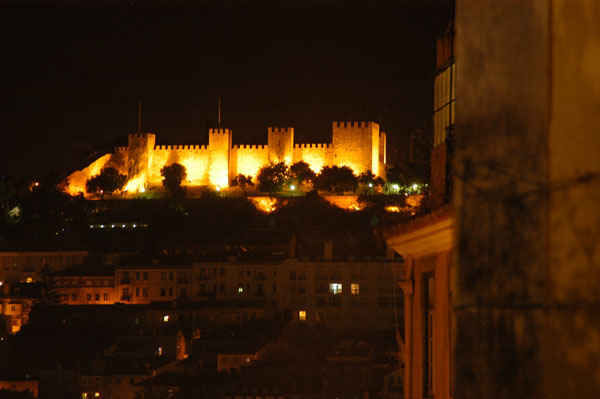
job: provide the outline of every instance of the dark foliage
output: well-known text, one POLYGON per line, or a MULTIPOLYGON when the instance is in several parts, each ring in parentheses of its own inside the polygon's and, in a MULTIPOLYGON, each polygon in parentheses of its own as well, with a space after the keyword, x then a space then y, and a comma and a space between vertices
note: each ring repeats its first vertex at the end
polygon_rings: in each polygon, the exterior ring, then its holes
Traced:
POLYGON ((324 166, 316 180, 316 187, 321 190, 324 190, 341 194, 345 192, 353 191, 357 190, 358 180, 353 171, 350 167, 344 166, 340 167, 336 166, 324 166))
POLYGON ((375 189, 379 188, 383 186, 384 182, 382 178, 374 175, 369 169, 368 171, 361 173, 358 177, 358 182, 361 186, 362 192, 365 193, 373 193, 375 189))
POLYGON ((169 166, 164 166, 161 170, 161 176, 163 176, 163 180, 162 183, 166 190, 170 193, 173 198, 180 199, 184 198, 186 194, 185 188, 181 186, 182 181, 186 180, 187 174, 186 167, 178 163, 174 163, 169 166))
POLYGON ((116 191, 122 190, 127 181, 127 176, 119 173, 117 169, 112 167, 107 167, 102 169, 101 173, 89 179, 86 183, 86 191, 89 193, 95 194, 103 198, 106 194, 110 195, 116 191))
POLYGON ((303 186, 307 188, 311 187, 314 183, 316 178, 316 174, 310 167, 307 163, 303 161, 299 161, 291 165, 289 172, 291 178, 297 181, 298 186, 303 186))
POLYGON ((258 184, 258 189, 262 192, 266 192, 272 195, 277 192, 282 191, 289 179, 289 169, 285 162, 282 161, 276 164, 271 163, 262 167, 259 171, 257 176, 258 184))
POLYGON ((247 188, 251 186, 254 186, 254 182, 252 180, 252 176, 240 174, 238 174, 232 181, 231 185, 234 186, 239 186, 243 190, 245 195, 247 195, 247 188))

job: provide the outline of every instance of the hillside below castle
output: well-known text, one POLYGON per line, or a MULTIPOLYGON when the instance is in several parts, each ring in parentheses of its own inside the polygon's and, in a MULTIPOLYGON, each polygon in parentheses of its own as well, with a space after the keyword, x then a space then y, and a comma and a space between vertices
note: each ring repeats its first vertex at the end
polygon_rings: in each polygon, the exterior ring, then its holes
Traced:
POLYGON ((289 164, 304 161, 317 173, 325 166, 348 166, 357 174, 370 170, 377 176, 385 177, 386 151, 386 136, 384 132, 380 132, 378 124, 373 122, 332 122, 332 143, 298 144, 294 142, 294 129, 290 127, 282 128, 268 127, 268 140, 266 145, 232 145, 232 131, 228 129, 210 129, 208 145, 156 145, 156 136, 151 133, 129 134, 127 147, 117 147, 113 153, 103 155, 83 170, 72 173, 69 177, 69 192, 74 195, 85 190, 86 181, 99 173, 105 167, 113 167, 129 178, 124 191, 133 192, 142 191, 162 184, 161 169, 174 163, 182 164, 187 170, 187 180, 184 184, 188 186, 201 186, 228 187, 233 178, 240 174, 255 177, 262 166, 283 161, 289 164))

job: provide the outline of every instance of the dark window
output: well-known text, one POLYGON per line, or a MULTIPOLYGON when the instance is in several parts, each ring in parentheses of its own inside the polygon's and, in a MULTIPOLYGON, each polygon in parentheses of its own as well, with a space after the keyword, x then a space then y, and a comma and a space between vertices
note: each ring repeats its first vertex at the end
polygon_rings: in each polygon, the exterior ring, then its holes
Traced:
POLYGON ((160 290, 160 296, 162 297, 166 296, 166 288, 164 287, 163 286, 160 290))
POLYGON ((161 272, 161 280, 166 280, 166 272, 161 272))
POLYGON ((101 294, 97 293, 95 295, 95 300, 98 301, 100 300, 100 295, 101 294))
POLYGON ((87 301, 91 301, 91 294, 86 294, 86 297, 87 301))
POLYGON ((290 271, 290 280, 296 280, 296 272, 294 271, 290 271))
POLYGON ((144 280, 148 280, 148 272, 143 272, 143 278, 144 280))
POLYGON ((138 272, 140 271, 136 272, 136 280, 139 280, 140 278, 140 272, 138 272))

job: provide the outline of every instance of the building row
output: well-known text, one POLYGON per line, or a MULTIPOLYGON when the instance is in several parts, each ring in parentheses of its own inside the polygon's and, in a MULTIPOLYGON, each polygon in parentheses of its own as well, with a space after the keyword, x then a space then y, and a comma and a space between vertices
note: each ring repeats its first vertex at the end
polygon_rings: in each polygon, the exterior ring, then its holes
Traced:
POLYGON ((139 305, 160 302, 192 302, 215 303, 260 302, 264 308, 265 316, 270 318, 291 317, 312 327, 356 328, 385 329, 394 327, 394 306, 398 300, 394 282, 402 273, 402 263, 387 260, 383 258, 369 261, 304 261, 297 259, 287 259, 280 261, 249 261, 235 260, 212 262, 199 262, 184 266, 132 265, 97 268, 94 272, 75 267, 56 273, 55 284, 61 303, 71 305, 106 305, 118 303, 139 305))

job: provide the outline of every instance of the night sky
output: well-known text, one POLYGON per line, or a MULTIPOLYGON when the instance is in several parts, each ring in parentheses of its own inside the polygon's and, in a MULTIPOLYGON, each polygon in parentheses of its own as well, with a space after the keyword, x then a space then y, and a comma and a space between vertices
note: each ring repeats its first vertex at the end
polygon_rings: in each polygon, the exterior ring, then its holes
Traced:
POLYGON ((208 127, 217 127, 217 97, 222 97, 222 127, 232 128, 234 144, 266 144, 268 126, 294 126, 296 142, 330 142, 332 121, 375 120, 388 135, 389 158, 406 156, 410 133, 431 121, 436 38, 443 33, 451 13, 448 0, 346 1, 222 1, 158 2, 120 1, 80 2, 5 2, 0 6, 1 80, 1 115, 0 174, 40 176, 52 168, 68 173, 84 164, 88 155, 126 143, 126 135, 137 130, 138 99, 142 101, 142 129, 157 134, 157 144, 206 144, 208 127))

